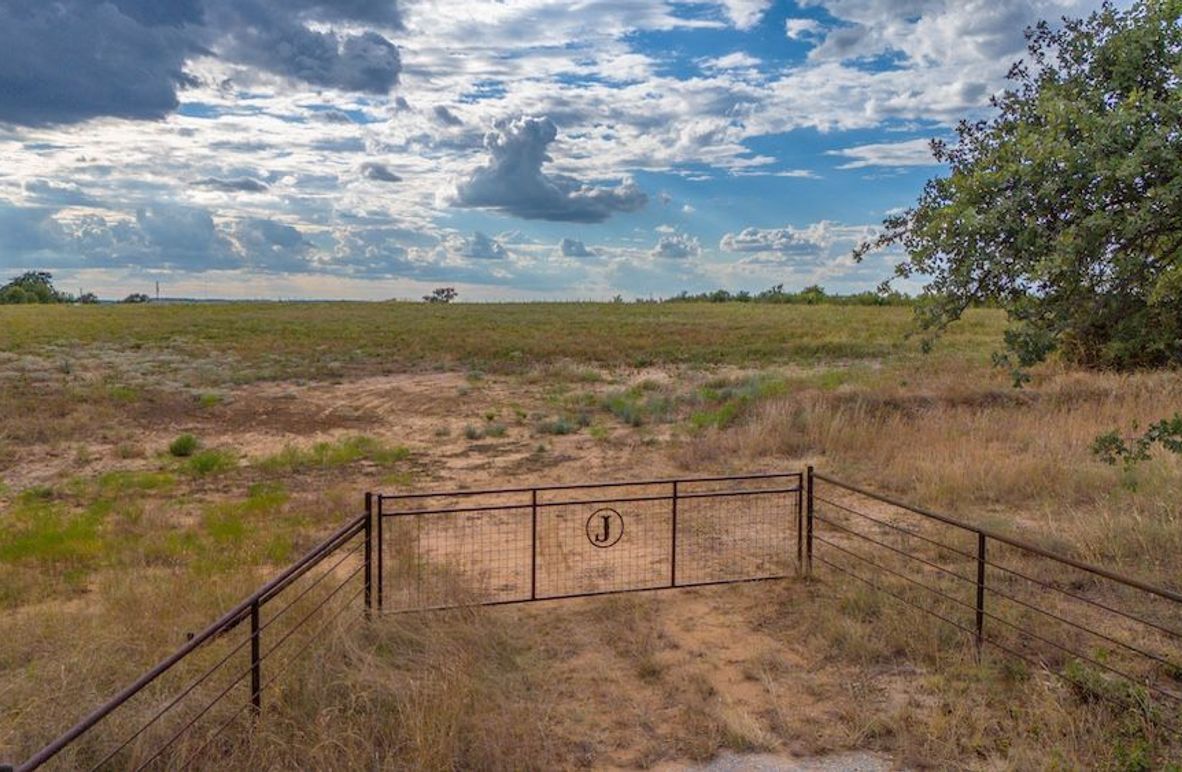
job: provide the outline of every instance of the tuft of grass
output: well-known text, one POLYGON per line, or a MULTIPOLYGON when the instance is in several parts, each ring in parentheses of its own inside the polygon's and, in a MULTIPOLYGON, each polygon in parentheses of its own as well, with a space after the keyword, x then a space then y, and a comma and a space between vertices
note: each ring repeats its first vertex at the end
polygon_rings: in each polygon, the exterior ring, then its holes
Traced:
POLYGON ((137 402, 140 396, 138 391, 131 387, 123 385, 113 385, 108 388, 107 392, 110 399, 115 402, 127 404, 137 402))
POLYGON ((98 561, 102 554, 101 523, 106 510, 100 507, 94 507, 78 512, 70 512, 63 506, 38 497, 22 497, 9 509, 5 524, 0 531, 0 562, 35 562, 58 568, 89 565, 98 561))
POLYGON ((226 400, 222 394, 214 392, 205 392, 198 395, 197 400, 199 406, 204 409, 212 408, 223 403, 226 400))
POLYGON ((170 444, 168 450, 171 455, 178 458, 186 458, 192 456, 199 446, 199 441, 194 435, 186 433, 178 436, 170 444))
POLYGON ((706 406, 690 415, 690 425, 696 429, 704 429, 710 427, 725 429, 733 425, 749 412, 752 407, 760 402, 785 393, 790 389, 786 380, 767 375, 754 375, 735 382, 724 379, 707 384, 698 390, 694 401, 706 406))
POLYGON ((580 428, 579 424, 564 417, 559 417, 553 420, 543 421, 536 426, 537 433, 547 435, 568 435, 578 432, 580 428))
POLYGON ((141 444, 130 442, 121 442, 115 448, 115 454, 118 458, 126 460, 136 458, 144 458, 147 454, 145 449, 141 444))
POLYGON ((103 474, 96 481, 99 496, 107 498, 122 496, 136 492, 163 491, 170 489, 175 484, 176 478, 168 472, 138 471, 117 470, 103 474))
POLYGON ((374 438, 362 435, 356 435, 343 438, 336 442, 319 442, 308 448, 301 448, 289 445, 278 453, 258 460, 255 465, 267 471, 282 472, 296 472, 307 469, 339 467, 364 460, 383 466, 391 466, 410 457, 410 452, 405 446, 390 446, 374 438))
POLYGON ((662 386, 657 381, 647 380, 626 389, 610 392, 600 400, 600 407, 632 427, 639 427, 648 423, 664 423, 675 419, 679 408, 679 400, 674 396, 661 392, 662 386))
POLYGON ((206 449, 198 452, 188 459, 183 467, 186 472, 195 476, 202 476, 229 471, 238 465, 238 457, 234 452, 224 449, 206 449))

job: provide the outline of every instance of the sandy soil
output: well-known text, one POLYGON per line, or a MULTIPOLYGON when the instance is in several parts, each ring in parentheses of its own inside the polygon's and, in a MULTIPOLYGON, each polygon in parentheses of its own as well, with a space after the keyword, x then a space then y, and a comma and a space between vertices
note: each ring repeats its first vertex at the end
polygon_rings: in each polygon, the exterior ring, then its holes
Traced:
MULTIPOLYGON (((159 453, 181 432, 195 433, 207 447, 232 448, 246 461, 298 446, 362 433, 412 450, 410 482, 391 482, 383 470, 362 465, 286 481, 294 493, 331 483, 378 491, 461 489, 682 476, 744 470, 687 470, 678 468, 668 451, 677 441, 672 427, 660 424, 635 429, 606 414, 596 413, 597 436, 586 430, 567 435, 539 434, 537 424, 562 410, 551 383, 522 377, 470 377, 455 372, 386 375, 334 383, 261 383, 230 389, 223 404, 139 422, 116 442, 27 446, 4 477, 12 490, 117 469, 154 469, 160 466, 159 453), (504 424, 504 436, 470 439, 464 428, 504 424), (126 458, 118 450, 129 443, 146 450, 143 458, 126 458)), ((812 737, 825 711, 820 702, 815 658, 794 641, 774 637, 753 623, 768 600, 758 584, 669 591, 660 594, 660 646, 654 658, 671 683, 703 683, 737 734, 762 738, 762 746, 800 756, 813 742, 787 747, 768 726, 789 727, 788 736, 812 737), (760 676, 769 667, 776 678, 760 676)), ((485 600, 516 600, 530 593, 530 509, 519 496, 515 510, 390 520, 385 532, 388 548, 386 574, 388 609, 443 605, 457 592, 485 600)), ((672 573, 671 503, 661 500, 547 507, 539 517, 538 597, 666 585, 672 573), (606 506, 618 511, 626 529, 617 546, 599 550, 588 542, 588 517, 606 506)), ((678 576, 681 583, 792 574, 795 568, 796 495, 772 493, 729 499, 686 499, 679 504, 678 576)), ((697 769, 886 769, 890 761, 868 755, 804 762, 792 756, 727 756, 697 769)), ((570 391, 601 393, 646 379, 671 384, 690 377, 680 371, 646 370, 613 375, 612 379, 570 385, 570 391)), ((594 762, 598 766, 632 767, 669 757, 627 744, 594 762)), ((621 489, 595 498, 668 495, 668 485, 621 489)), ((622 682, 603 700, 640 699, 622 682)), ((540 603, 526 614, 560 603, 595 604, 600 599, 540 603)), ((680 711, 675 693, 655 711, 680 711)), ((458 499, 428 499, 436 506, 454 506, 458 499)), ((787 487, 783 480, 747 488, 787 487)), ((569 498, 578 501, 589 494, 575 491, 569 498)))

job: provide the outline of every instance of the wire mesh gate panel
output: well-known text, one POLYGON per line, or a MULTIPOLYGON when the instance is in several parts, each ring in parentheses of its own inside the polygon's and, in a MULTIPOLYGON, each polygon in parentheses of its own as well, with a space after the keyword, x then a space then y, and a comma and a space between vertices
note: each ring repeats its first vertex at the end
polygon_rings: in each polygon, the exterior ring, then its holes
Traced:
POLYGON ((471 604, 494 604, 783 577, 792 571, 798 556, 803 487, 800 473, 583 484, 510 489, 376 495, 378 531, 377 597, 379 608, 386 610, 417 610, 471 604))

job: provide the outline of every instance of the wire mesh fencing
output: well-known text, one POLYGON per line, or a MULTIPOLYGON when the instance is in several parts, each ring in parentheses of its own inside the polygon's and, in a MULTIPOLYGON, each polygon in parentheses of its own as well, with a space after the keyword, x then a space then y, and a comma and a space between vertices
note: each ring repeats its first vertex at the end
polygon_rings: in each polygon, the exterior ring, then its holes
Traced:
POLYGON ((404 612, 468 605, 489 605, 769 579, 818 572, 862 587, 940 622, 963 638, 978 658, 994 652, 1059 677, 1085 701, 1110 703, 1154 732, 1182 729, 1182 595, 1045 549, 1038 545, 905 503, 809 470, 805 472, 366 496, 366 510, 15 769, 25 772, 47 764, 68 769, 180 769, 249 752, 255 726, 296 694, 310 650, 377 610, 404 612))
POLYGON ((378 496, 379 545, 378 604, 382 610, 408 611, 472 604, 510 603, 783 577, 795 571, 802 491, 800 472, 671 480, 655 480, 378 496))

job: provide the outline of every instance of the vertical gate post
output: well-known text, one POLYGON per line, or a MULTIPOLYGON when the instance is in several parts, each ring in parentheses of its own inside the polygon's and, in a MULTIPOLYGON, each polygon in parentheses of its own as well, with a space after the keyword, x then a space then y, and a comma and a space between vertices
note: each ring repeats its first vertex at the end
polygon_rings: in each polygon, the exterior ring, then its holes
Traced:
POLYGON ((383 537, 383 516, 382 497, 380 494, 376 497, 377 509, 375 514, 376 522, 376 559, 377 581, 377 609, 380 614, 383 609, 383 592, 384 582, 383 559, 384 546, 383 537))
POLYGON ((812 576, 813 537, 814 527, 814 468, 810 464, 807 468, 807 488, 806 557, 805 572, 808 577, 812 576))
POLYGON ((370 618, 372 611, 372 552, 373 522, 373 497, 371 492, 365 492, 365 511, 366 515, 364 531, 364 602, 366 619, 370 618))
POLYGON ((260 616, 259 602, 256 598, 252 603, 250 609, 251 635, 251 703, 253 713, 257 716, 261 711, 261 673, 260 616))
POLYGON ((670 587, 677 587, 677 570, 676 566, 677 556, 678 526, 678 500, 679 486, 678 481, 673 481, 672 486, 671 513, 671 576, 670 587))
POLYGON ((803 575, 803 532, 804 510, 804 487, 805 483, 803 474, 798 476, 797 500, 796 523, 796 572, 798 577, 803 575))
POLYGON ((984 611, 985 593, 986 587, 985 583, 986 563, 986 535, 982 532, 978 532, 977 571, 976 614, 975 639, 976 659, 980 660, 983 638, 984 611))
POLYGON ((538 503, 537 488, 531 489, 531 564, 530 587, 530 600, 536 600, 537 596, 537 570, 538 554, 537 531, 538 503))

